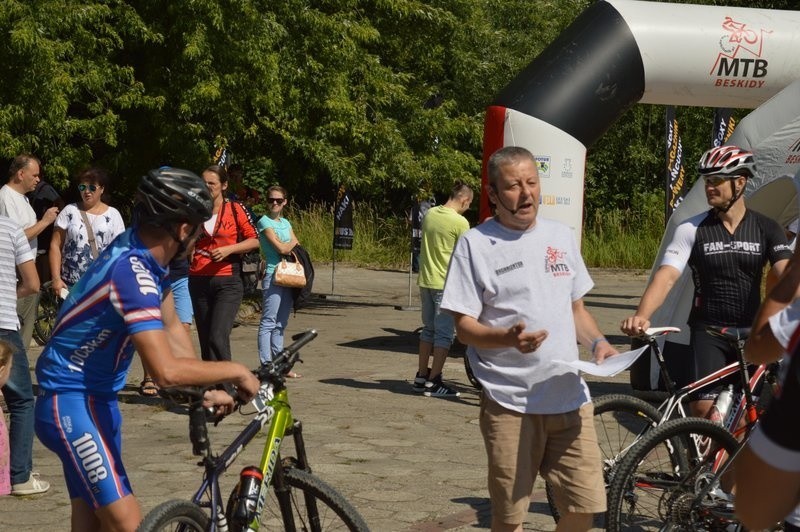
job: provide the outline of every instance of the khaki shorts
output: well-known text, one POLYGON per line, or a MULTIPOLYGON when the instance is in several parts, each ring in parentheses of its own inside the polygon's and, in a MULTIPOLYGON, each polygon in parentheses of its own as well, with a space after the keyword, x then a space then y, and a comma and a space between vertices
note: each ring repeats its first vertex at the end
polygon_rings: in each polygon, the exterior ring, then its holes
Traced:
POLYGON ((494 522, 521 524, 527 514, 535 478, 539 472, 552 486, 554 499, 560 513, 603 513, 606 508, 605 488, 602 473, 600 452, 594 427, 592 403, 587 403, 577 410, 561 414, 546 415, 523 414, 506 409, 482 394, 480 418, 480 425, 488 456, 489 489, 494 522))

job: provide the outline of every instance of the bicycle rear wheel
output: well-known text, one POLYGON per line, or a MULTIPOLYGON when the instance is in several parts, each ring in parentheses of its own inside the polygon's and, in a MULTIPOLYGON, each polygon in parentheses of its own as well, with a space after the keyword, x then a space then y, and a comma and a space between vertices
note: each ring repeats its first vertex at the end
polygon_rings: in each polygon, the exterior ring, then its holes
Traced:
POLYGON ((619 465, 608 493, 607 531, 670 530, 735 530, 737 522, 733 514, 733 502, 727 486, 729 480, 726 475, 721 483, 716 473, 737 449, 739 443, 727 430, 707 420, 698 418, 683 418, 669 421, 652 430, 627 452, 619 465))
POLYGON ((274 489, 270 489, 261 517, 261 529, 269 531, 285 530, 320 531, 347 530, 353 532, 368 532, 369 528, 355 508, 340 494, 332 487, 308 472, 292 468, 285 468, 283 472, 292 514, 283 516, 274 489), (290 521, 293 527, 285 525, 286 521, 290 521))
MULTIPOLYGON (((605 484, 607 489, 610 484, 618 465, 626 451, 632 447, 642 436, 646 431, 657 425, 661 417, 660 413, 657 408, 637 397, 621 394, 607 394, 594 399, 594 424, 601 453, 605 484)), ((556 506, 550 484, 546 482, 545 491, 551 513, 556 523, 559 521, 560 516, 556 506)))
POLYGON ((139 532, 204 532, 209 528, 210 522, 209 518, 198 505, 186 500, 170 500, 159 505, 149 512, 137 530, 139 532))

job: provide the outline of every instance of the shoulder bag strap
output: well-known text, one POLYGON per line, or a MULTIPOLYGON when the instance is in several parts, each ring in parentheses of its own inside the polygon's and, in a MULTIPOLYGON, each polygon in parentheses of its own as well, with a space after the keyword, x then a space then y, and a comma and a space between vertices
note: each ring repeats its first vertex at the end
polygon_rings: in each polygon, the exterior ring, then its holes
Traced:
POLYGON ((89 221, 86 211, 79 209, 82 218, 86 229, 91 251, 91 256, 93 260, 97 258, 98 252, 95 236, 92 226, 89 221))

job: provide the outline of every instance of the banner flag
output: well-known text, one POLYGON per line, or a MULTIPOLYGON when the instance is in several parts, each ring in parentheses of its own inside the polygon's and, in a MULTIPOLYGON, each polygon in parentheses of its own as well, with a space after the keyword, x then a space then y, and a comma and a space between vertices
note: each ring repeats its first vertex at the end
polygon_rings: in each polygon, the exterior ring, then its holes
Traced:
POLYGON ((215 146, 215 152, 213 158, 214 164, 227 169, 229 162, 229 156, 226 144, 221 143, 216 145, 215 146))
POLYGON ((665 196, 665 224, 684 197, 687 191, 684 160, 679 128, 674 107, 668 106, 666 110, 666 151, 665 196))
POLYGON ((725 144, 735 128, 735 120, 731 115, 731 109, 727 108, 717 108, 715 112, 712 133, 712 143, 713 147, 718 147, 725 144))
POLYGON ((354 236, 353 213, 353 202, 349 193, 343 185, 338 190, 334 213, 334 232, 333 249, 352 249, 354 236))

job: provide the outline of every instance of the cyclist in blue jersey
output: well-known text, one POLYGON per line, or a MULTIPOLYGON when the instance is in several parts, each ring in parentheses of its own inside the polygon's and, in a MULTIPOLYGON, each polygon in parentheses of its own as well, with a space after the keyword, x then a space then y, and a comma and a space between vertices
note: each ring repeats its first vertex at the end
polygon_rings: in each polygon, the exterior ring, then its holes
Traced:
MULTIPOLYGON (((160 386, 234 384, 241 399, 247 401, 257 392, 259 381, 244 365, 232 362, 205 362, 198 359, 189 335, 176 315, 167 266, 174 257, 184 254, 197 238, 201 224, 211 216, 211 199, 204 181, 189 171, 169 167, 150 171, 139 184, 134 211, 134 225, 110 244, 74 286, 60 310, 51 338, 39 358, 35 369, 39 385, 35 428, 38 438, 61 458, 72 507, 72 531, 106 530, 135 531, 142 517, 121 459, 121 417, 116 394, 124 387, 135 348, 146 370, 160 386)), ((206 406, 217 408, 218 413, 229 412, 235 401, 226 391, 219 390, 206 393, 206 406)))

